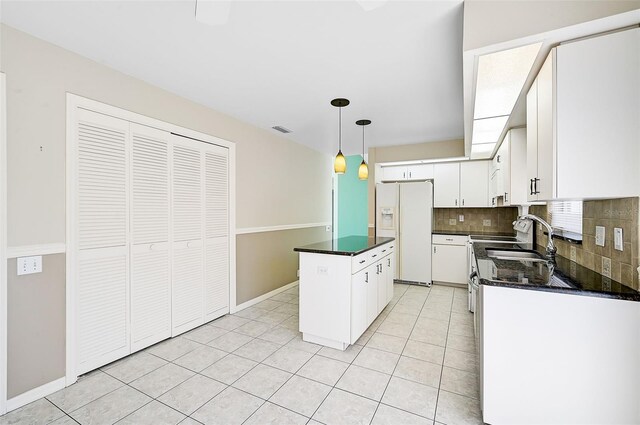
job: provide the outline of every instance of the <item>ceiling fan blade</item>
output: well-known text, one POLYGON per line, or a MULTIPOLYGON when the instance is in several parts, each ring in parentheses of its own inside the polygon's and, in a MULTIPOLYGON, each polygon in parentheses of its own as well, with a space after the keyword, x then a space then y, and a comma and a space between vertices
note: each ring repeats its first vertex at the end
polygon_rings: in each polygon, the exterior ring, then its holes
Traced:
POLYGON ((196 20, 202 23, 213 26, 222 25, 226 24, 228 22, 230 10, 231 1, 215 0, 196 0, 196 7, 195 14, 196 20))

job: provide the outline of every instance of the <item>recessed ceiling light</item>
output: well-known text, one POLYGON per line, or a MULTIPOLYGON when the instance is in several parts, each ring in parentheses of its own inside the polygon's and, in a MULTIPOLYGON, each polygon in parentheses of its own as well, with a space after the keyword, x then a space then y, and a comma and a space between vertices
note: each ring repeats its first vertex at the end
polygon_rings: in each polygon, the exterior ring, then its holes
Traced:
POLYGON ((274 126, 271 128, 282 133, 286 133, 284 134, 290 133, 293 131, 285 127, 281 126, 274 126))

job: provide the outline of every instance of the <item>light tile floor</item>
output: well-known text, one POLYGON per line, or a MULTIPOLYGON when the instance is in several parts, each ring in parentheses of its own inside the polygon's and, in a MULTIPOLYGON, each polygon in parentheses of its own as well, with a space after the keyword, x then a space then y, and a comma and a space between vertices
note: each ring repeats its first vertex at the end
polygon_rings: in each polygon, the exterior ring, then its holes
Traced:
POLYGON ((160 343, 81 377, 76 384, 1 417, 0 424, 179 424, 327 424, 370 424, 375 425, 424 424, 435 425, 482 424, 479 408, 472 316, 467 310, 467 291, 462 289, 440 286, 429 288, 396 284, 392 301, 355 345, 342 352, 302 341, 298 328, 298 286, 233 315, 228 315, 180 336, 160 343))

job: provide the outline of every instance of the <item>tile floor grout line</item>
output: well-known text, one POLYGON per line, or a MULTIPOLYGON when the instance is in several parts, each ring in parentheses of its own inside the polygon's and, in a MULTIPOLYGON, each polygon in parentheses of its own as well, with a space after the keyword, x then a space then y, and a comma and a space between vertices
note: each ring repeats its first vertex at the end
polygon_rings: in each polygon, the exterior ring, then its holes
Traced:
MULTIPOLYGON (((387 383, 383 392, 380 400, 369 423, 373 422, 376 414, 387 390, 390 382, 394 375, 395 371, 405 349, 411 335, 411 334, 415 328, 419 315, 414 322, 411 331, 404 344, 403 348, 400 353, 390 377, 387 383)), ((420 309, 420 314, 426 303, 426 301, 431 293, 431 289, 429 286, 429 292, 422 305, 420 309)), ((409 288, 408 288, 404 292, 402 296, 404 296, 409 288)), ((397 301, 394 307, 394 309, 396 304, 397 306, 397 301)))
POLYGON ((449 328, 451 325, 451 316, 453 307, 453 303, 455 296, 455 290, 454 288, 449 315, 449 324, 447 327, 447 333, 445 337, 445 348, 443 356, 443 362, 441 367, 440 378, 438 386, 438 391, 436 397, 436 404, 435 408, 433 421, 436 422, 437 415, 438 411, 438 405, 441 388, 442 384, 442 380, 444 371, 444 367, 446 355, 448 340, 449 332, 449 328))

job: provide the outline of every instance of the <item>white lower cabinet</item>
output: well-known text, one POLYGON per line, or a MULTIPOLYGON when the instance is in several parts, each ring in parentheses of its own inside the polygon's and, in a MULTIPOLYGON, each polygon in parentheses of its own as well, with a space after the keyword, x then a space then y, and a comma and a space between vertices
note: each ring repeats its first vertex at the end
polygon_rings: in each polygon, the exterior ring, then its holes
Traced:
POLYGON ((394 242, 392 241, 355 256, 351 256, 306 252, 300 252, 300 320, 299 329, 303 335, 303 340, 337 349, 343 350, 358 340, 389 302, 393 296, 393 279, 395 272, 394 242))
POLYGON ((433 235, 432 242, 432 280, 438 282, 465 284, 467 283, 467 269, 468 265, 467 261, 467 245, 468 237, 455 235, 433 235))

